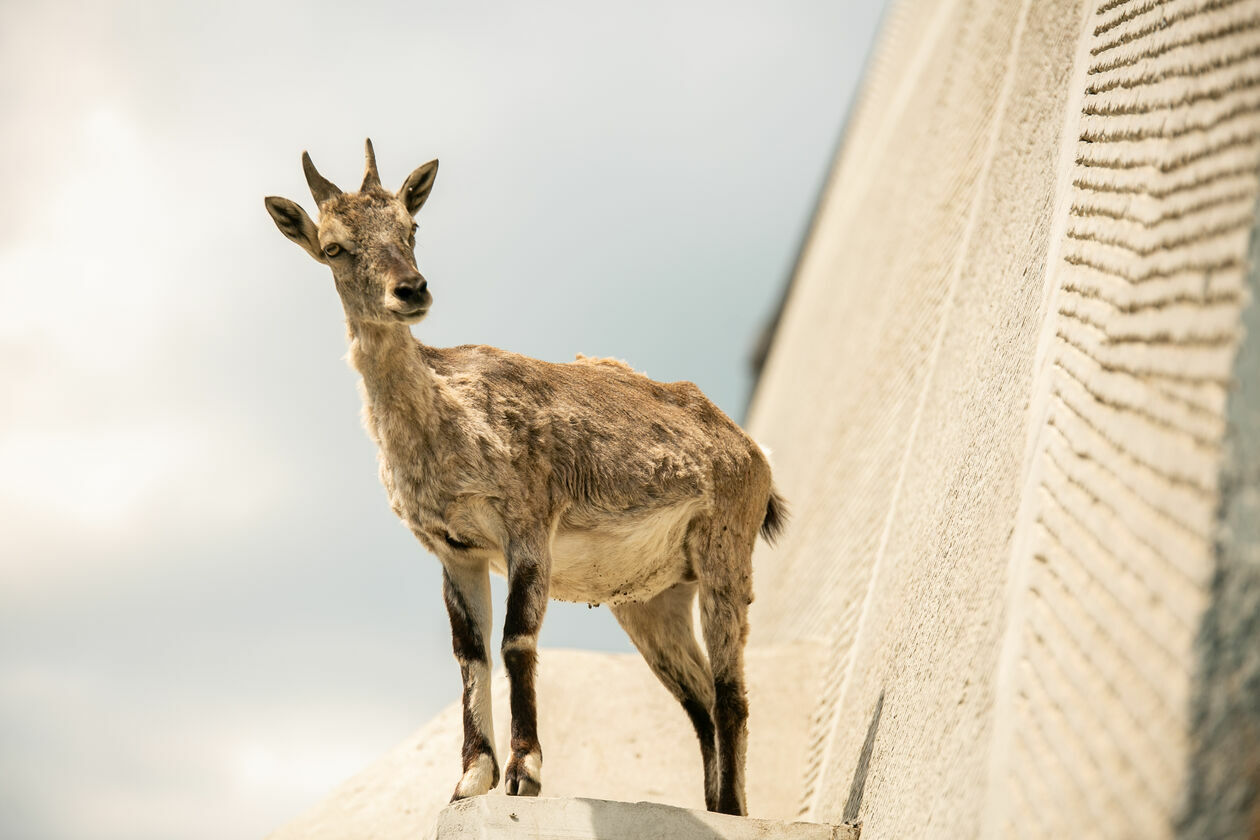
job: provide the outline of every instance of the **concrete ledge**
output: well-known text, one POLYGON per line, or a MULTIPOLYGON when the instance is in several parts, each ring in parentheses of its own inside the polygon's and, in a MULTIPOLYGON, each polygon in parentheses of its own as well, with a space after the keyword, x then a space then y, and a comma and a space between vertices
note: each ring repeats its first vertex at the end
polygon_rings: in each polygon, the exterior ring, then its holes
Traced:
MULTIPOLYGON (((537 682, 539 730, 544 750, 543 789, 546 796, 631 801, 648 800, 686 808, 703 808, 703 773, 695 733, 680 705, 661 685, 638 654, 610 654, 544 648, 540 654, 537 682)), ((343 840, 350 837, 428 837, 460 774, 462 711, 458 701, 303 814, 271 834, 267 840, 343 840)), ((829 647, 800 642, 786 645, 747 647, 746 658, 750 710, 747 770, 747 800, 750 813, 760 818, 795 819, 802 795, 802 770, 811 731, 810 723, 829 647)), ((493 681, 496 737, 501 763, 508 745, 509 697, 506 677, 499 671, 493 681)), ((458 697, 458 674, 453 672, 448 683, 452 697, 458 697)), ((486 796, 506 799, 502 784, 486 796)))
POLYGON ((674 840, 859 840, 858 827, 744 818, 645 802, 634 803, 584 798, 519 798, 478 796, 452 804, 440 813, 435 829, 434 840, 492 840, 529 837, 538 840, 649 840, 666 837, 674 840))

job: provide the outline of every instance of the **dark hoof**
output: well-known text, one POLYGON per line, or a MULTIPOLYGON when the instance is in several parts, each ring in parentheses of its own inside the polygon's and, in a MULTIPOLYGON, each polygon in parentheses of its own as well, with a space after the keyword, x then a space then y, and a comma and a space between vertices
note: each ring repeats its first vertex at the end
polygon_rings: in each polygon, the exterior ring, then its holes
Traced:
POLYGON ((514 758, 509 764, 505 772, 505 792, 512 796, 538 796, 541 791, 541 783, 539 779, 529 773, 525 766, 525 761, 514 758))

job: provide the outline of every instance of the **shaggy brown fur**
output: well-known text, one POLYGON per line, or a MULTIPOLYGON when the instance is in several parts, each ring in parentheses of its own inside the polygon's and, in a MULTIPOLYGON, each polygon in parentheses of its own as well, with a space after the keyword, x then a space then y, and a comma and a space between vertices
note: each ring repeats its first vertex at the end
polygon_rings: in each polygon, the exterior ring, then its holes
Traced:
POLYGON ((436 175, 436 160, 414 171, 396 196, 382 189, 369 141, 367 173, 359 193, 345 194, 302 159, 320 214, 318 226, 291 200, 269 197, 265 204, 280 230, 331 269, 347 316, 351 362, 362 376, 365 426, 380 448, 381 476, 393 510, 444 566, 444 594, 463 682, 464 726, 463 773, 452 799, 484 793, 499 782, 491 727, 489 570, 507 577, 509 589, 502 650, 511 686, 511 754, 503 777, 509 794, 535 795, 541 790, 541 750, 537 734, 534 682, 537 638, 549 597, 609 605, 655 673, 682 704, 697 731, 704 763, 706 803, 710 809, 743 814, 747 707, 743 674, 748 604, 752 601, 751 554, 758 532, 772 540, 784 526, 786 508, 772 488, 769 464, 758 446, 690 382, 656 383, 617 360, 580 357, 574 364, 552 364, 485 346, 430 348, 416 341, 407 327, 427 315, 432 298, 414 262, 414 214, 424 205, 436 175), (695 638, 691 609, 698 592, 707 661, 695 638))

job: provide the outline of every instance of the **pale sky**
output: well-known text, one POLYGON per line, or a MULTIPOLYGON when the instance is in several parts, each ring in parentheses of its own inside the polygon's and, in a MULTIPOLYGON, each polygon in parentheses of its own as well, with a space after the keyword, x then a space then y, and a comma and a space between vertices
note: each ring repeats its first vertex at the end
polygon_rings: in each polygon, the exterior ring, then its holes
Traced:
MULTIPOLYGON (((361 180, 363 137, 372 136, 387 187, 435 156, 442 168, 420 221, 418 261, 436 301, 415 334, 428 344, 485 343, 559 362, 581 353, 622 358, 659 380, 690 379, 739 419, 751 384, 747 359, 783 288, 877 25, 883 0, 602 4, 151 2, 0 3, 0 378, 0 836, 22 840, 259 837, 303 810, 459 696, 437 565, 388 511, 345 352, 344 319, 328 271, 282 237, 263 210, 263 195, 286 195, 314 211, 298 158, 308 148, 323 173, 349 190, 361 180)), ((608 611, 552 603, 542 645, 630 650, 608 611)))

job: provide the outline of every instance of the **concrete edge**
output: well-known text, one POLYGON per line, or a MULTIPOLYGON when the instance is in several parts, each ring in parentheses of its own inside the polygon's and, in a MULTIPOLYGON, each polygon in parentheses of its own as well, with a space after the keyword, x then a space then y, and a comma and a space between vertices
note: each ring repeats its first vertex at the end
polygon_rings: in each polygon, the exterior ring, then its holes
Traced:
POLYGON ((627 802, 581 798, 531 798, 479 796, 453 803, 441 812, 431 836, 436 840, 494 840, 498 838, 564 838, 568 840, 643 840, 666 837, 680 840, 859 840, 859 827, 851 824, 839 825, 745 818, 646 802, 627 802))

